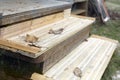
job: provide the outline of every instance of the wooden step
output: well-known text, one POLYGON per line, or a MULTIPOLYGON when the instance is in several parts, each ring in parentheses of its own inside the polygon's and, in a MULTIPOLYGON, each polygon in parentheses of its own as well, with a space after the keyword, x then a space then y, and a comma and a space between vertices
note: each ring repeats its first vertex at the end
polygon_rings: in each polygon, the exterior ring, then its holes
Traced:
MULTIPOLYGON (((115 49, 116 49, 118 42, 114 40, 113 40, 98 36, 93 36, 89 38, 88 37, 87 41, 85 41, 77 47, 69 54, 55 65, 44 74, 47 78, 52 78, 52 80, 100 80, 107 66, 108 65, 111 58, 115 49)), ((34 78, 33 80, 35 80, 34 78)))
POLYGON ((0 17, 0 21, 2 21, 2 23, 0 23, 0 26, 11 24, 18 22, 19 22, 32 19, 35 18, 41 17, 47 15, 52 14, 57 12, 61 12, 64 11, 64 10, 72 7, 72 4, 67 2, 60 1, 54 0, 35 0, 37 1, 33 0, 22 0, 18 1, 12 0, 11 1, 7 0, 0 0, 0 13, 2 14, 1 16, 3 17, 0 17))
POLYGON ((90 26, 95 20, 93 18, 85 17, 69 16, 71 17, 64 18, 64 19, 48 25, 41 27, 36 28, 22 34, 20 34, 16 36, 1 39, 2 42, 0 44, 1 48, 15 52, 15 54, 14 55, 10 53, 8 53, 4 54, 12 57, 21 59, 25 61, 27 61, 33 63, 38 63, 38 64, 43 62, 44 63, 42 69, 43 69, 42 72, 43 73, 45 72, 50 68, 56 63, 63 58, 68 54, 82 42, 87 38, 88 38, 90 30, 90 26), (27 34, 32 35, 33 35, 38 38, 39 38, 37 42, 35 42, 35 45, 37 46, 29 46, 30 43, 25 41, 27 34), (63 31, 59 34, 51 34, 49 33, 51 29, 56 30, 63 29, 63 31))

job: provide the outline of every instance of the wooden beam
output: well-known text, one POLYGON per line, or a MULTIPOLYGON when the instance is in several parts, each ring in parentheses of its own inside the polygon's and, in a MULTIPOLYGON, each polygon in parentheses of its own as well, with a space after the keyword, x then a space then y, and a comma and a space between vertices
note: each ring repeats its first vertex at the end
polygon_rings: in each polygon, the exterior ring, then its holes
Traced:
POLYGON ((14 42, 9 40, 4 39, 0 39, 0 45, 13 48, 27 52, 31 53, 35 53, 33 54, 40 52, 41 50, 39 48, 33 47, 22 45, 19 43, 14 42))

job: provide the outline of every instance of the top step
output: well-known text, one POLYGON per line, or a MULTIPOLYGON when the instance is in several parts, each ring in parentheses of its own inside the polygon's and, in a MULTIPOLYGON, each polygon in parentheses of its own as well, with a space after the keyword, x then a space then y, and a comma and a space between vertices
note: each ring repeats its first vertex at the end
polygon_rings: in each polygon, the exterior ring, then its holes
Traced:
POLYGON ((1 20, 0 26, 14 23, 26 20, 31 19, 42 16, 58 12, 62 11, 66 9, 71 8, 72 4, 68 2, 59 1, 53 0, 0 0, 0 22, 1 20))
MULTIPOLYGON (((27 32, 25 32, 16 36, 15 36, 8 38, 4 38, 0 40, 0 45, 6 46, 7 47, 16 49, 18 53, 18 49, 22 55, 27 56, 32 58, 36 58, 42 54, 46 51, 50 49, 54 46, 58 44, 72 36, 86 28, 87 28, 95 21, 94 18, 85 17, 79 16, 80 17, 75 16, 71 16, 68 18, 66 18, 57 22, 47 25, 43 27, 39 27, 39 28, 31 30, 27 32), (35 46, 35 48, 33 47, 31 48, 28 43, 28 42, 25 41, 25 37, 28 35, 26 34, 33 35, 39 38, 39 39, 36 44, 37 46, 41 46, 41 48, 37 49, 35 46), (56 30, 63 29, 64 29, 62 33, 58 34, 52 34, 54 33, 50 34, 49 31, 50 33, 50 29, 56 30), (24 48, 21 48, 22 47, 24 48)), ((15 51, 16 50, 10 49, 11 50, 15 51)))

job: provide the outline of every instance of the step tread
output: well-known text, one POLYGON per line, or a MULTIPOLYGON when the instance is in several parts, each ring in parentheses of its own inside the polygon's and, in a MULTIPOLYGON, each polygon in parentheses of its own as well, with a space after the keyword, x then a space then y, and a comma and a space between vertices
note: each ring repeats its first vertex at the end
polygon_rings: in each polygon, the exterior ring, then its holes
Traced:
POLYGON ((34 29, 28 32, 12 37, 6 39, 12 41, 13 41, 13 42, 21 44, 26 46, 30 43, 26 42, 25 43, 25 38, 27 34, 33 35, 38 37, 39 39, 39 40, 37 43, 36 41, 36 45, 42 47, 41 50, 42 51, 35 54, 31 54, 23 52, 21 52, 21 54, 29 57, 36 58, 42 54, 46 51, 49 50, 49 49, 63 41, 77 33, 92 24, 94 21, 93 19, 89 19, 88 17, 88 19, 83 17, 84 18, 74 17, 76 16, 71 16, 68 18, 66 18, 60 21, 50 24, 46 26, 41 27, 36 29, 34 29), (48 33, 50 29, 59 29, 62 28, 64 29, 62 33, 57 35, 51 34, 48 33))
POLYGON ((100 80, 100 79, 103 74, 103 73, 109 62, 115 49, 116 49, 117 44, 113 42, 106 40, 98 38, 92 37, 91 37, 87 39, 89 40, 87 41, 86 41, 81 44, 68 55, 60 61, 54 66, 44 74, 46 76, 54 79, 55 80, 79 80, 80 78, 75 76, 73 72, 76 67, 77 67, 82 71, 82 75, 81 80, 100 80))

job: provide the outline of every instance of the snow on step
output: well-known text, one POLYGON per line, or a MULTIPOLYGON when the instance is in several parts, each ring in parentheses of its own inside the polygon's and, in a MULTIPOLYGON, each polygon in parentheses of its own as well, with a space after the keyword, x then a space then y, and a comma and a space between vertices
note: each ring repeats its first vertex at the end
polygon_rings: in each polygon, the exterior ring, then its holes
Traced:
POLYGON ((106 40, 92 37, 87 39, 89 40, 87 41, 86 41, 81 44, 68 55, 60 61, 48 71, 44 74, 46 76, 55 80, 100 80, 111 58, 113 53, 116 48, 117 44, 113 42, 106 40), (82 73, 81 77, 77 77, 74 73, 75 68, 79 68, 79 69, 82 73))

